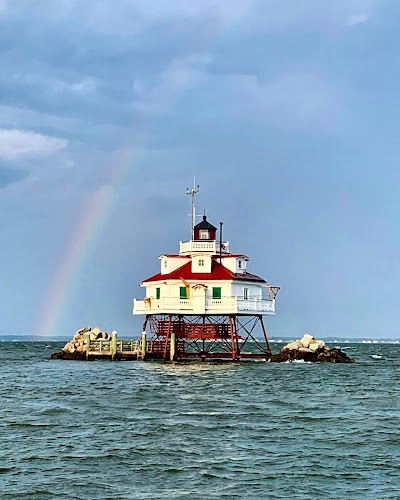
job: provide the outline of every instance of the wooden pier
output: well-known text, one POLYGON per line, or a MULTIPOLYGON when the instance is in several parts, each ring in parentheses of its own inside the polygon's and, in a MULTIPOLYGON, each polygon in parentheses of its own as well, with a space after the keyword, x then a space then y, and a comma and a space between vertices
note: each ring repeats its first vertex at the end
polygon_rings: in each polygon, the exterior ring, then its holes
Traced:
POLYGON ((122 360, 138 360, 155 359, 167 361, 192 360, 198 359, 203 361, 210 360, 217 360, 238 361, 241 359, 261 359, 268 360, 271 354, 270 351, 258 352, 237 352, 233 357, 230 349, 229 339, 220 339, 220 343, 216 344, 216 339, 208 340, 208 346, 203 341, 203 350, 195 349, 190 349, 190 345, 196 347, 196 344, 192 342, 188 343, 187 339, 179 338, 175 333, 171 333, 167 338, 157 338, 148 341, 144 332, 139 340, 121 340, 117 338, 117 333, 113 333, 111 339, 106 339, 102 338, 94 340, 90 340, 90 333, 86 334, 85 338, 86 360, 105 359, 113 361, 122 360), (217 350, 213 349, 217 346, 217 350))
POLYGON ((86 336, 86 360, 101 359, 109 359, 113 361, 120 360, 143 360, 147 358, 162 358, 165 350, 165 341, 157 340, 147 341, 145 333, 139 340, 122 340, 118 339, 117 334, 113 334, 110 340, 104 339, 90 340, 90 332, 86 336))

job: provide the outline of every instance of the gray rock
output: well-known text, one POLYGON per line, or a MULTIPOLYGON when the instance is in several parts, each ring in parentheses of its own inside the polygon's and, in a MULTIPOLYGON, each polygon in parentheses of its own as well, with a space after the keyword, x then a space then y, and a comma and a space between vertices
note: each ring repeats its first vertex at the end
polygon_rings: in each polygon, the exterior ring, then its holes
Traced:
POLYGON ((299 342, 301 343, 303 347, 308 348, 310 344, 310 343, 315 341, 315 339, 312 335, 308 334, 305 334, 299 342))

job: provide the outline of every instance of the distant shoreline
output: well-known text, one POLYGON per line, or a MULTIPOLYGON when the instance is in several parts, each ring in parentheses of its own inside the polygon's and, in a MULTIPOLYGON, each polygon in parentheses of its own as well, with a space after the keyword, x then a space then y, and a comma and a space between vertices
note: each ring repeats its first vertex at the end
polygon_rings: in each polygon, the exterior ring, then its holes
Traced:
MULTIPOLYGON (((400 338, 396 337, 392 338, 388 337, 375 338, 357 337, 323 337, 324 340, 330 343, 364 343, 369 344, 392 343, 400 343, 400 338)), ((45 343, 54 342, 68 342, 70 339, 64 336, 60 337, 49 337, 30 335, 0 335, 0 342, 47 342, 45 343)), ((275 343, 287 343, 296 339, 293 337, 271 337, 268 342, 275 343)), ((130 340, 136 337, 130 336, 124 336, 122 335, 118 337, 125 340, 130 340)))

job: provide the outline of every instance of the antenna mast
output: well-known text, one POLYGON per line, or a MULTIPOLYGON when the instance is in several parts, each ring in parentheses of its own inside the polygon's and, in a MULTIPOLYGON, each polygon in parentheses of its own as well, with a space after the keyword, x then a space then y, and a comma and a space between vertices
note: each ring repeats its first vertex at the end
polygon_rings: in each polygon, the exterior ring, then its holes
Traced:
POLYGON ((195 179, 194 177, 194 183, 192 188, 187 188, 187 195, 190 195, 192 198, 192 216, 191 239, 194 240, 194 229, 196 217, 195 197, 196 195, 199 191, 199 185, 196 186, 195 179))

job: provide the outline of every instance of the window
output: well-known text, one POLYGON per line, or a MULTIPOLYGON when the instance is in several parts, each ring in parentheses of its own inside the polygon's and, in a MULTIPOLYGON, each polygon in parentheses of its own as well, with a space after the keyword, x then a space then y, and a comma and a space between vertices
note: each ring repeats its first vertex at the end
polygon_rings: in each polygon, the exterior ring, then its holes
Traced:
POLYGON ((167 260, 165 258, 164 260, 164 268, 167 268, 168 264, 167 260))
POLYGON ((238 262, 238 268, 241 269, 242 267, 242 262, 240 259, 238 262))
POLYGON ((187 299, 187 290, 185 286, 181 286, 183 287, 180 287, 180 299, 187 299))
POLYGON ((160 292, 160 288, 156 288, 156 298, 157 300, 160 299, 160 294, 161 296, 160 292))
POLYGON ((248 293, 249 289, 248 288, 244 288, 243 292, 243 296, 244 300, 247 300, 248 298, 248 293))
POLYGON ((200 239, 209 239, 209 231, 207 230, 200 230, 200 239))
POLYGON ((204 259, 199 259, 198 263, 199 267, 204 267, 204 259))
POLYGON ((221 287, 213 287, 212 292, 213 290, 213 294, 212 298, 215 299, 221 299, 221 287))

